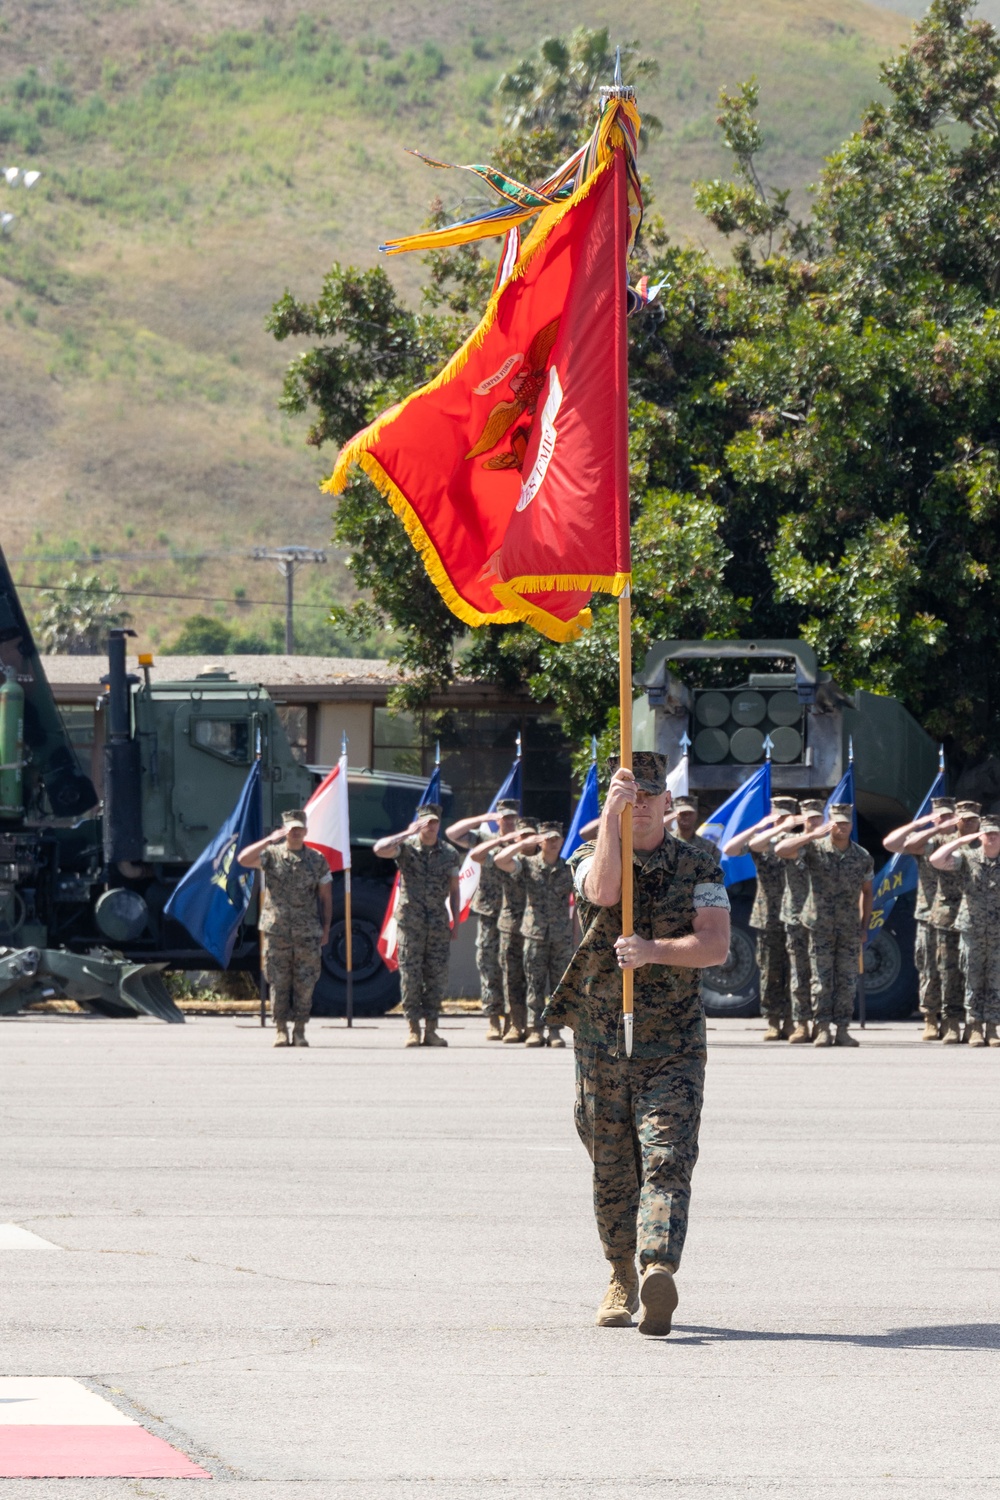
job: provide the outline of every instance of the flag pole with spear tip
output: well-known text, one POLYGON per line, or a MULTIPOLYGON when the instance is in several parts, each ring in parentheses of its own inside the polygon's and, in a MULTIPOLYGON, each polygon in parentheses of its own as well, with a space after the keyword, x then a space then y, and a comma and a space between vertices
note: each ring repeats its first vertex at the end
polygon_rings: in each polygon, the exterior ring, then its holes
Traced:
MULTIPOLYGON (((349 861, 344 868, 344 905, 346 958, 346 1024, 348 1029, 353 1028, 354 1011, 353 996, 353 950, 351 869, 349 861)), ((348 737, 343 730, 341 753, 342 763, 346 772, 348 748, 348 737)))

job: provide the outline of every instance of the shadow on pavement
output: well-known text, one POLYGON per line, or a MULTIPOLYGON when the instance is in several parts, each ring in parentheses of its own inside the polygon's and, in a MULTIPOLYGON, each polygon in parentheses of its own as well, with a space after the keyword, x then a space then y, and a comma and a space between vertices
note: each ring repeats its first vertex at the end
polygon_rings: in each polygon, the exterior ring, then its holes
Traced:
POLYGON ((665 1343, 708 1344, 746 1341, 783 1342, 804 1342, 870 1348, 899 1349, 910 1348, 933 1349, 1000 1349, 1000 1323, 941 1325, 896 1329, 880 1334, 844 1334, 747 1330, 674 1324, 674 1334, 665 1343))

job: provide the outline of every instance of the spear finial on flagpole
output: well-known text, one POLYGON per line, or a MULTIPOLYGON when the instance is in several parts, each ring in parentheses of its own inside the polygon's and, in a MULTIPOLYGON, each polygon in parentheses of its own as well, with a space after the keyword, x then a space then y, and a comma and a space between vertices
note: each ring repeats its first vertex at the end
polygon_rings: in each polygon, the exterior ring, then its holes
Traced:
POLYGON ((436 740, 435 757, 435 766, 439 768, 441 761, 440 741, 436 740))
POLYGON ((945 772, 945 755, 943 743, 939 744, 939 751, 938 768, 940 773, 945 772))
POLYGON ((617 45, 615 59, 614 82, 615 87, 621 87, 623 84, 621 65, 621 48, 617 45))
POLYGON ((597 737, 593 734, 591 737, 591 758, 592 762, 596 762, 598 753, 597 742, 597 737))
POLYGON ((773 742, 769 733, 764 740, 764 746, 767 762, 770 762, 772 758, 773 742))
POLYGON ((687 756, 689 750, 692 743, 686 729, 685 729, 679 742, 682 752, 682 756, 687 756))
POLYGON ((341 755, 346 756, 348 752, 348 738, 345 729, 342 733, 341 755))
POLYGON ((522 737, 520 731, 516 734, 516 759, 520 760, 522 756, 522 737))
POLYGON ((853 764, 854 757, 853 744, 853 737, 852 734, 849 738, 849 763, 853 764))

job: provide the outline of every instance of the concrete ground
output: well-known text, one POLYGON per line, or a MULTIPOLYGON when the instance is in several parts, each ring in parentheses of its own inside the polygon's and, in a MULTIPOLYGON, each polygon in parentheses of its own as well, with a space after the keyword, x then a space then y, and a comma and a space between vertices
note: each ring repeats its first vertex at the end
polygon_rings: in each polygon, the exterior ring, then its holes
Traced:
MULTIPOLYGON (((993 1163, 1000 1120, 1000 1052, 921 1044, 915 1025, 874 1026, 856 1053, 761 1045, 761 1021, 712 1022, 706 1111, 675 1333, 662 1342, 592 1324, 607 1279, 590 1213, 588 1163, 572 1129, 572 1054, 486 1045, 482 1020, 447 1020, 448 1051, 403 1051, 403 1024, 313 1022, 311 1050, 281 1052, 247 1019, 192 1019, 186 1026, 49 1016, 0 1021, 3 1126, 1 1215, 64 1247, 66 1253, 2 1250, 3 1374, 76 1375, 210 1469, 215 1500, 501 1500, 779 1495, 814 1500, 995 1495, 1000 1476, 995 1381, 1000 1340, 1000 1187, 993 1163)), ((198 1480, 0 1480, 0 1498, 157 1499, 191 1493, 198 1480)))

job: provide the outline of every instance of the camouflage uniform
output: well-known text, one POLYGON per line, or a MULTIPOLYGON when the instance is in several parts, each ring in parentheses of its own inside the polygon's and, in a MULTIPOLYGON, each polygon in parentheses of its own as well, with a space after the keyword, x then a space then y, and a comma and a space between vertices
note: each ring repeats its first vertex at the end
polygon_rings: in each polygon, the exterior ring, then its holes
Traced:
POLYGON ((450 892, 450 881, 459 874, 460 862, 457 852, 442 840, 426 847, 417 833, 403 841, 396 858, 401 878, 397 911, 398 959, 404 1016, 411 1021, 436 1019, 439 1015, 447 977, 450 948, 449 916, 445 904, 450 892))
POLYGON ((785 885, 780 908, 780 917, 783 925, 788 967, 793 1019, 796 1023, 809 1024, 813 1016, 811 989, 811 970, 809 958, 809 930, 802 923, 802 915, 809 893, 809 873, 799 859, 785 860, 785 885))
POLYGON ((750 926, 757 930, 756 955, 760 978, 760 1004, 762 1013, 771 1025, 781 1030, 790 1019, 791 1011, 789 966, 781 910, 785 889, 785 862, 773 852, 776 840, 772 839, 767 850, 750 852, 756 869, 756 895, 749 922, 750 926))
MULTIPOLYGON (((935 878, 932 898, 918 930, 916 949, 919 955, 922 936, 926 934, 928 961, 934 965, 936 987, 927 992, 937 1000, 938 1010, 924 1007, 924 973, 920 974, 920 1010, 931 1018, 941 1013, 946 1021, 961 1022, 965 1014, 964 982, 960 958, 960 933, 955 925, 962 901, 962 876, 958 870, 941 871, 930 867, 935 878)), ((918 908, 924 892, 920 882, 925 861, 929 863, 929 856, 946 841, 944 835, 931 839, 924 855, 919 857, 918 893, 918 908)))
POLYGON ((499 942, 499 961, 502 977, 505 1006, 514 1026, 524 1027, 527 994, 521 928, 526 902, 523 873, 517 861, 512 871, 498 870, 502 891, 502 904, 498 920, 499 942))
POLYGON ((988 859, 980 847, 963 846, 957 850, 955 871, 961 883, 963 895, 955 925, 960 933, 962 964, 965 975, 965 1000, 967 1021, 979 1024, 1000 1024, 1000 857, 988 859))
MULTIPOLYGON (((697 1156, 706 1053, 698 970, 651 964, 634 970, 635 1017, 633 1056, 627 1059, 621 1034, 622 980, 613 945, 621 931, 621 907, 593 907, 583 896, 583 882, 595 845, 587 843, 571 856, 583 938, 542 1018, 553 1027, 569 1025, 576 1035, 576 1127, 593 1163, 594 1208, 605 1257, 617 1263, 639 1256, 642 1269, 655 1262, 677 1270, 687 1229, 691 1176, 697 1156)), ((718 863, 668 834, 658 849, 634 854, 634 931, 645 938, 670 938, 690 933, 696 909, 707 906, 730 907, 718 863)))
POLYGON ((836 849, 829 835, 803 846, 798 857, 810 876, 809 895, 802 912, 802 922, 809 929, 812 996, 816 1023, 820 1026, 847 1025, 853 1016, 861 952, 861 922, 859 898, 864 883, 872 878, 874 869, 873 857, 853 840, 843 852, 836 849))
POLYGON ((476 961, 479 977, 483 1012, 488 1015, 502 1015, 504 1008, 503 979, 500 965, 498 920, 502 901, 501 873, 495 867, 493 851, 487 854, 480 867, 480 881, 470 909, 477 915, 476 961))
POLYGON ((938 1020, 942 1007, 942 997, 937 955, 938 929, 929 922, 929 912, 936 901, 939 873, 930 861, 930 856, 942 843, 941 838, 932 838, 923 853, 914 856, 917 866, 917 891, 914 915, 917 927, 914 951, 914 958, 918 973, 919 1010, 927 1019, 938 1020))
POLYGON ((265 877, 265 895, 259 927, 262 937, 262 967, 271 992, 273 1022, 277 1028, 287 1026, 289 1019, 305 1024, 310 1015, 313 991, 321 973, 322 960, 320 945, 322 930, 317 907, 319 887, 331 883, 332 877, 325 856, 307 846, 295 852, 283 844, 271 844, 260 850, 259 863, 265 877))
POLYGON ((720 862, 720 852, 718 846, 710 840, 696 833, 688 840, 681 839, 679 835, 674 835, 679 842, 686 844, 690 847, 704 853, 716 863, 720 862))
POLYGON ((529 1020, 533 1028, 540 1028, 543 1010, 570 961, 573 948, 572 917, 568 899, 573 888, 573 875, 567 863, 560 858, 548 865, 539 853, 519 860, 525 889, 526 903, 520 929, 524 944, 523 959, 529 1020))

